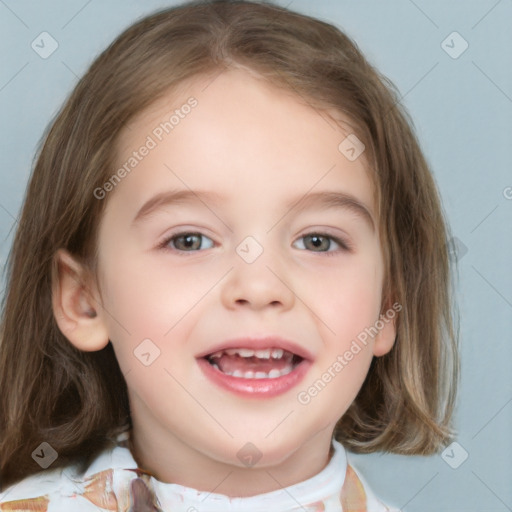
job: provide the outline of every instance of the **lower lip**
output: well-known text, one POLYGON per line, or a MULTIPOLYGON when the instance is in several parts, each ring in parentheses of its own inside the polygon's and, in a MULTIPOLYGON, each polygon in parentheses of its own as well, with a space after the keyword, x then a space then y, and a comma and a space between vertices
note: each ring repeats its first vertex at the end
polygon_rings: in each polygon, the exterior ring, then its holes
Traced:
POLYGON ((288 374, 275 378, 253 379, 246 379, 225 374, 215 368, 204 358, 197 359, 199 365, 206 377, 219 386, 236 394, 246 397, 253 397, 262 398, 273 397, 284 393, 290 390, 300 382, 308 371, 311 365, 311 361, 303 360, 288 374))

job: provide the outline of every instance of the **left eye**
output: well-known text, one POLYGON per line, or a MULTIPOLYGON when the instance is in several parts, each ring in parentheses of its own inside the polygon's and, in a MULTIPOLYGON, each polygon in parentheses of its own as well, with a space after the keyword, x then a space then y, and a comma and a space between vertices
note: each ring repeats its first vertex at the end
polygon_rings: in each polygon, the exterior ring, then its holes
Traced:
POLYGON ((213 245, 213 241, 207 237, 199 233, 181 233, 174 235, 170 238, 165 241, 165 247, 171 246, 171 248, 181 251, 194 251, 211 248, 213 245), (208 246, 206 248, 203 244, 203 240, 207 240, 211 243, 206 245, 208 246))
POLYGON ((333 252, 331 249, 333 245, 337 246, 337 249, 349 249, 342 241, 337 238, 325 234, 317 233, 310 233, 312 234, 305 235, 300 238, 299 237, 299 241, 303 241, 301 245, 303 246, 297 248, 311 250, 314 252, 333 252))

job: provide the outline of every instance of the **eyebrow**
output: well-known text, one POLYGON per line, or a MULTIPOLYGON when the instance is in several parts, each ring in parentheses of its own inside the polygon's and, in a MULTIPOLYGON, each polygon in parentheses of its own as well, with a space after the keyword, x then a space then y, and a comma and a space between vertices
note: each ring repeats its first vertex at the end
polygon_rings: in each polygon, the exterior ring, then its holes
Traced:
POLYGON ((132 222, 132 225, 141 222, 144 218, 148 217, 157 210, 165 206, 169 206, 189 203, 200 202, 204 203, 206 205, 207 202, 217 204, 226 199, 218 194, 208 191, 194 191, 189 189, 187 190, 179 190, 162 192, 155 195, 145 202, 141 208, 139 209, 132 222))
POLYGON ((345 192, 325 191, 321 191, 308 194, 292 204, 289 204, 289 211, 296 208, 298 212, 317 207, 325 209, 334 208, 349 211, 366 222, 369 228, 375 232, 375 223, 369 208, 362 202, 354 196, 345 192))
MULTIPOLYGON (((371 213, 367 206, 354 196, 345 192, 325 191, 310 193, 299 199, 295 198, 287 203, 285 207, 285 212, 281 220, 293 210, 300 212, 310 209, 317 208, 327 209, 334 208, 349 211, 366 222, 372 231, 375 231, 375 224, 371 213)), ((139 223, 162 207, 189 203, 220 204, 228 199, 224 196, 210 191, 195 190, 187 190, 174 190, 162 192, 155 195, 145 202, 139 210, 132 221, 132 225, 139 223)))

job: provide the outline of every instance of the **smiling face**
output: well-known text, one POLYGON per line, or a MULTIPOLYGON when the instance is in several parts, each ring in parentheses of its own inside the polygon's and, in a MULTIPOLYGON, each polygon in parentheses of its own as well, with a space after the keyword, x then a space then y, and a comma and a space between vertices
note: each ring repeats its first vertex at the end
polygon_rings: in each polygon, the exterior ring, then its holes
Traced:
POLYGON ((363 155, 351 162, 338 148, 349 132, 298 99, 243 70, 222 73, 213 82, 197 79, 191 82, 182 96, 175 94, 159 101, 136 118, 121 135, 117 158, 119 168, 128 162, 126 175, 106 196, 108 203, 100 226, 98 270, 102 307, 98 311, 127 382, 134 426, 134 441, 139 461, 161 479, 212 490, 231 470, 231 476, 215 492, 253 494, 276 486, 268 477, 253 478, 262 466, 271 469, 282 485, 307 478, 324 467, 334 427, 354 399, 363 382, 373 356, 389 352, 395 336, 392 321, 347 358, 356 337, 378 320, 381 309, 383 265, 373 194, 363 155), (270 384, 252 395, 245 377, 215 378, 215 369, 202 357, 226 346, 245 348, 250 341, 236 343, 238 338, 259 338, 258 348, 279 348, 282 338, 290 343, 282 348, 305 356, 298 377, 288 379, 277 392, 270 384), (261 458, 249 471, 243 459, 247 453, 261 458), (246 390, 239 393, 229 387, 234 378, 246 390), (198 101, 190 108, 181 108, 191 96, 198 101), (180 109, 170 125, 162 125, 176 109, 180 109), (243 479, 251 471, 252 483, 243 479), (317 392, 308 391, 317 381, 317 392))

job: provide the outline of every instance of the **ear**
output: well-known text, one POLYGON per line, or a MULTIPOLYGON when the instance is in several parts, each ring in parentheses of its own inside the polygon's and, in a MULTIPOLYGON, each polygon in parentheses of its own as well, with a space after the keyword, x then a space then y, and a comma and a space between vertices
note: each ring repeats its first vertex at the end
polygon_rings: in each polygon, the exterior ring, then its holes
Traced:
POLYGON ((378 333, 374 340, 373 351, 374 356, 379 357, 388 353, 393 347, 397 336, 396 327, 397 319, 399 312, 403 307, 397 302, 393 303, 389 300, 379 317, 381 323, 377 324, 380 328, 378 333))
POLYGON ((95 283, 89 278, 85 268, 66 251, 60 248, 54 256, 54 270, 52 282, 52 303, 54 315, 59 328, 66 338, 78 349, 84 351, 98 351, 105 347, 109 341, 108 333, 103 318, 100 298, 95 283))

